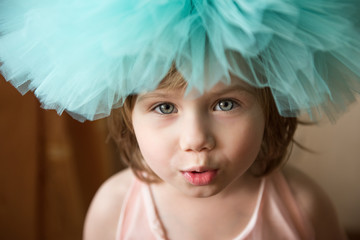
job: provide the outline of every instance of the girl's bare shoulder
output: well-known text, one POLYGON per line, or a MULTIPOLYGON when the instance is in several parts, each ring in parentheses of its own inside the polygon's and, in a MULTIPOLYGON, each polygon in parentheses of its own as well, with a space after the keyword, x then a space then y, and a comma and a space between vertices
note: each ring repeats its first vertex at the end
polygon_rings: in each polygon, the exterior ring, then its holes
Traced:
POLYGON ((335 239, 346 239, 344 231, 339 222, 336 211, 331 201, 327 195, 318 184, 317 184, 308 176, 299 170, 293 167, 286 167, 283 172, 293 193, 295 198, 304 214, 311 222, 316 235, 316 239, 324 239, 328 240, 335 239))
POLYGON ((127 169, 116 174, 103 183, 97 192, 88 210, 84 226, 83 238, 84 240, 103 239, 103 240, 110 239, 115 239, 116 231, 121 209, 124 199, 133 180, 134 176, 131 170, 127 169))

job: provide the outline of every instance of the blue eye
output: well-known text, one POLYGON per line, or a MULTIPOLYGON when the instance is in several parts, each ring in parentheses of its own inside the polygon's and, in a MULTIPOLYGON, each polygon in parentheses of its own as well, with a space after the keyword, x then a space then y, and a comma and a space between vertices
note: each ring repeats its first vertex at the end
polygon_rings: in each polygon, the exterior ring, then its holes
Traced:
POLYGON ((214 109, 216 111, 229 111, 233 109, 236 104, 234 101, 227 99, 225 100, 220 100, 216 105, 214 109))
POLYGON ((157 112, 161 114, 171 114, 177 111, 176 110, 176 109, 174 105, 170 103, 163 103, 158 105, 153 109, 157 112))

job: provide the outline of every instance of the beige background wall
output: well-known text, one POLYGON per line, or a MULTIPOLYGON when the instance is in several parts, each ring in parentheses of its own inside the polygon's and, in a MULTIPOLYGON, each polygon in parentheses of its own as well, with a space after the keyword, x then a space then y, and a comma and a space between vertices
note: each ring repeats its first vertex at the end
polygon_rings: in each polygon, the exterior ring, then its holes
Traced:
POLYGON ((300 126, 296 135, 296 140, 307 147, 317 152, 315 153, 306 152, 294 146, 293 152, 290 159, 290 163, 301 169, 318 182, 328 194, 331 198, 338 212, 339 217, 346 228, 352 232, 360 232, 360 103, 358 102, 350 107, 349 111, 345 114, 333 125, 327 121, 323 121, 314 126, 300 126))

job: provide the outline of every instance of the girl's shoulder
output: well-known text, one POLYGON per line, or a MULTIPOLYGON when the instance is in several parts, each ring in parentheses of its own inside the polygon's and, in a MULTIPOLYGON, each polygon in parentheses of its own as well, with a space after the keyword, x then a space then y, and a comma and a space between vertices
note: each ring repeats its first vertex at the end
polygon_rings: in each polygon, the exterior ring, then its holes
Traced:
POLYGON ((293 167, 287 167, 282 171, 299 206, 306 218, 310 220, 316 235, 316 239, 346 239, 344 231, 339 222, 335 209, 326 193, 308 176, 299 170, 293 167))
POLYGON ((108 239, 115 239, 116 231, 121 209, 123 202, 132 182, 135 177, 130 169, 126 169, 116 174, 103 183, 97 192, 88 210, 84 226, 83 238, 84 240, 101 239, 105 240, 108 239))

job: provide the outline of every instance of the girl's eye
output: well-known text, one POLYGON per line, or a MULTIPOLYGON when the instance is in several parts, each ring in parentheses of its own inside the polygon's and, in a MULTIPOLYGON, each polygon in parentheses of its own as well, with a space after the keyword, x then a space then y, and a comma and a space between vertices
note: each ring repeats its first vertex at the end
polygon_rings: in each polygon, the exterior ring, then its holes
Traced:
POLYGON ((158 105, 153 109, 157 112, 161 114, 168 114, 175 113, 176 111, 176 110, 173 104, 169 103, 163 103, 158 105))
POLYGON ((232 110, 237 103, 236 103, 232 100, 227 99, 225 100, 220 100, 216 105, 214 109, 216 111, 228 111, 232 110))

